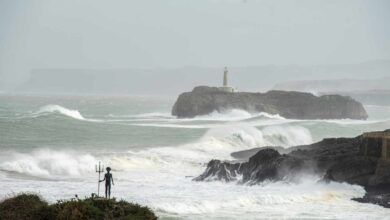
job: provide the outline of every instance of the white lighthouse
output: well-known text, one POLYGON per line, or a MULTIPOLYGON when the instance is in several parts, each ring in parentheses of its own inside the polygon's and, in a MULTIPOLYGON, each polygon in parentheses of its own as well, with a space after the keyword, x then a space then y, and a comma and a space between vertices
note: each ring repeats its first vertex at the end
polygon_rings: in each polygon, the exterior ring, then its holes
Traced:
POLYGON ((228 71, 226 66, 224 70, 223 81, 223 87, 228 87, 228 71))
POLYGON ((232 93, 234 92, 234 88, 229 86, 228 83, 228 71, 227 67, 224 68, 223 79, 223 83, 222 87, 219 87, 221 91, 232 93))

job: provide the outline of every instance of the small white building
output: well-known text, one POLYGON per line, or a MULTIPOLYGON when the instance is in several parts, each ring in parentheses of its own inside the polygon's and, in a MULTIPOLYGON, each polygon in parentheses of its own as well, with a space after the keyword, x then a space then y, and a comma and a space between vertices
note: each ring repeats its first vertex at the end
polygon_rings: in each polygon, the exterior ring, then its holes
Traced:
POLYGON ((223 77, 223 86, 218 88, 221 89, 219 90, 226 92, 232 93, 236 91, 235 90, 234 88, 229 86, 228 83, 228 72, 227 67, 225 67, 223 77))

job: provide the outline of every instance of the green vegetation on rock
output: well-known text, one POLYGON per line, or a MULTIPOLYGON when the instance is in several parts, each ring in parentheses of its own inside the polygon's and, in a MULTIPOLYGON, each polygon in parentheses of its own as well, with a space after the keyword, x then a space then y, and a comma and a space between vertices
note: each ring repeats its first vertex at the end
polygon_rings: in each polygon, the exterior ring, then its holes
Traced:
POLYGON ((137 204, 129 203, 123 200, 117 201, 114 199, 92 198, 80 199, 62 200, 50 205, 36 194, 25 194, 23 193, 11 198, 6 199, 0 202, 0 220, 112 220, 153 220, 157 218, 153 212, 147 207, 141 206, 137 204))

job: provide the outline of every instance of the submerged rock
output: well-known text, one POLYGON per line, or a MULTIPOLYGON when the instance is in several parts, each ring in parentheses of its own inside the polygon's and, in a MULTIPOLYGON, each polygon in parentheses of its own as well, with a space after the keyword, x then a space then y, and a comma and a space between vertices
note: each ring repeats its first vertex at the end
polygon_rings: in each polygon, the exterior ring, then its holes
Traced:
POLYGON ((326 95, 318 97, 310 93, 279 91, 270 91, 266 93, 232 92, 226 92, 216 87, 199 86, 194 88, 191 92, 182 93, 178 98, 172 109, 172 115, 182 118, 189 118, 201 115, 206 115, 215 111, 222 112, 231 109, 241 109, 252 113, 265 112, 271 114, 278 114, 283 117, 294 119, 342 119, 346 118, 353 119, 367 119, 367 114, 362 104, 351 98, 346 96, 334 95, 326 95))

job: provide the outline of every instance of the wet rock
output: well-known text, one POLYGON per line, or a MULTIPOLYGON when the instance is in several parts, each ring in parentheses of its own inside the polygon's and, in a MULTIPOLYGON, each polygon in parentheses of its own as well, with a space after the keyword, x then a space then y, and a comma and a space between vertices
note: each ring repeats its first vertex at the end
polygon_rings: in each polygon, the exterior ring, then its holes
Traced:
POLYGON ((237 180, 239 176, 242 176, 241 182, 255 184, 266 180, 273 181, 279 181, 283 180, 294 181, 294 180, 298 173, 302 172, 305 168, 303 160, 286 155, 282 155, 274 149, 263 149, 250 158, 248 162, 231 164, 227 162, 222 162, 218 160, 214 160, 210 161, 204 173, 194 179, 196 181, 204 181, 217 180, 228 181, 237 180))
MULTIPOLYGON (((240 160, 246 162, 236 163, 231 163, 227 161, 222 162, 217 160, 210 161, 205 172, 193 180, 199 181, 212 180, 220 180, 227 181, 240 180, 239 182, 244 183, 257 184, 266 181, 298 181, 302 174, 316 174, 323 177, 323 181, 329 181, 346 182, 352 184, 358 184, 369 190, 364 198, 360 198, 359 201, 378 204, 388 207, 388 202, 390 202, 390 159, 383 156, 381 150, 382 136, 377 136, 369 137, 363 135, 353 138, 330 138, 310 145, 298 146, 290 148, 289 151, 283 150, 286 154, 281 154, 277 151, 279 147, 253 149, 241 152, 236 152, 232 154, 238 156, 240 160)), ((382 133, 388 136, 389 131, 382 133)))

